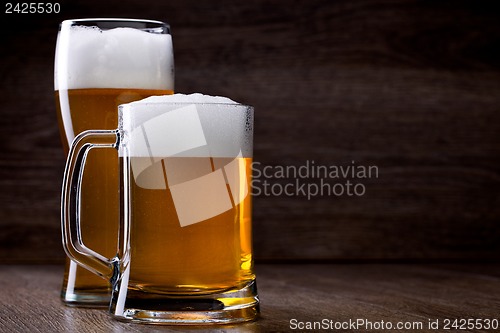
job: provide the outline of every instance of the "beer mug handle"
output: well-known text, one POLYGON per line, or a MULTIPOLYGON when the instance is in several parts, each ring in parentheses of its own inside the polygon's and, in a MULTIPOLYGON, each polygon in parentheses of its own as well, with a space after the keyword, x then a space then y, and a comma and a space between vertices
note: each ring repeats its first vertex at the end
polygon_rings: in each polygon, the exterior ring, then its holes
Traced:
POLYGON ((75 137, 69 152, 65 168, 62 188, 61 207, 62 240, 64 249, 69 257, 94 273, 104 278, 111 279, 113 272, 113 262, 117 259, 110 259, 100 254, 85 246, 82 238, 80 221, 81 189, 82 180, 86 159, 90 150, 96 148, 117 148, 119 143, 119 135, 118 130, 87 130, 75 137))

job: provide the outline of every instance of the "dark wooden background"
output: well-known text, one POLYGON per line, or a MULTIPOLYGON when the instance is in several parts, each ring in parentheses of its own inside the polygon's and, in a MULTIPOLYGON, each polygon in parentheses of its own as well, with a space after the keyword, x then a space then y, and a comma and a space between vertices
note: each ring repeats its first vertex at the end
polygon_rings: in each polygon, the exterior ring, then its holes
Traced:
POLYGON ((114 0, 61 1, 62 9, 59 15, 2 14, 0 73, 0 263, 29 262, 61 262, 64 256, 60 242, 59 219, 59 194, 64 160, 57 127, 53 93, 53 59, 58 23, 64 19, 88 17, 129 17, 158 19, 170 22, 174 41, 177 91, 225 95, 256 107, 255 160, 265 165, 303 165, 307 159, 326 165, 347 165, 351 163, 379 166, 379 178, 365 181, 367 193, 361 197, 316 197, 310 200, 300 197, 256 197, 254 201, 254 243, 257 260, 384 260, 409 261, 464 260, 475 261, 498 260, 500 253, 500 12, 494 1, 306 0, 211 1, 207 0, 162 1, 114 0))

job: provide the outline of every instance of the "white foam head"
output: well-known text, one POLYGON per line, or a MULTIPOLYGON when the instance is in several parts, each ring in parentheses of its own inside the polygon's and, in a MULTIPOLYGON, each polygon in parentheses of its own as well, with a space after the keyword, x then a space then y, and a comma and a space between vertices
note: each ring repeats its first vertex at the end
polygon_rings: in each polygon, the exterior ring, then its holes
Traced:
POLYGON ((218 157, 231 158, 252 156, 253 122, 253 108, 249 106, 240 104, 226 97, 212 96, 197 94, 186 95, 180 94, 161 96, 154 96, 138 101, 119 106, 120 128, 128 133, 127 144, 129 156, 158 158, 175 157, 218 157))
POLYGON ((117 28, 104 31, 96 27, 72 26, 59 31, 56 49, 55 72, 55 90, 93 88, 127 88, 150 89, 166 89, 173 90, 173 57, 172 40, 170 34, 158 34, 130 28, 117 28))
POLYGON ((193 104, 195 103, 200 104, 239 104, 239 103, 227 97, 206 95, 205 94, 197 93, 187 94, 177 93, 172 95, 153 96, 134 102, 128 104, 133 105, 146 104, 167 103, 193 104))

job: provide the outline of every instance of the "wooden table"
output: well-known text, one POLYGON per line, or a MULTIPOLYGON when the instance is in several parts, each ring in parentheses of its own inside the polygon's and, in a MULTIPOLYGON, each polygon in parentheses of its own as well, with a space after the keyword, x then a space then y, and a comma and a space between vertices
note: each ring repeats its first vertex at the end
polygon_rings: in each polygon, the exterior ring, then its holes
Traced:
MULTIPOLYGON (((258 321, 235 326, 203 327, 162 327, 123 323, 111 319, 105 310, 73 308, 64 306, 59 299, 59 291, 63 272, 62 266, 46 265, 10 265, 0 266, 0 332, 177 332, 184 331, 247 332, 291 331, 293 327, 297 329, 308 322, 319 321, 334 326, 343 324, 345 328, 337 331, 352 331, 353 326, 347 327, 349 323, 363 321, 365 326, 360 325, 357 331, 369 331, 366 325, 372 324, 373 331, 389 324, 423 325, 421 331, 428 331, 429 319, 432 323, 439 319, 440 331, 444 331, 445 319, 500 319, 500 265, 490 264, 457 264, 451 265, 419 264, 257 264, 257 270, 262 316, 258 321)), ((462 330, 492 332, 499 330, 462 330)))

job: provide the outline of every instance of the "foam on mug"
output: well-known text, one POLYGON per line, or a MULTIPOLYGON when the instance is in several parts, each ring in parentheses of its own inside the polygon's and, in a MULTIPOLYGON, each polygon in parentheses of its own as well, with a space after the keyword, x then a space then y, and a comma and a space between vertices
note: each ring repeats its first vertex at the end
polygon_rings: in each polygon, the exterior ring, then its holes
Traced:
POLYGON ((162 89, 173 89, 173 62, 172 39, 170 34, 157 34, 130 28, 117 28, 104 31, 96 27, 74 26, 69 29, 60 31, 56 48, 55 89, 115 88, 162 89))
POLYGON ((141 100, 130 103, 132 105, 142 104, 149 103, 147 104, 162 103, 174 103, 191 104, 195 103, 202 104, 241 104, 227 97, 219 96, 214 96, 197 93, 187 94, 177 93, 172 95, 154 96, 149 97, 141 100))
POLYGON ((121 128, 129 132, 128 144, 128 155, 138 157, 149 157, 156 160, 168 157, 219 157, 223 158, 252 157, 253 108, 236 102, 226 97, 197 94, 186 95, 182 94, 155 96, 120 106, 121 128))

